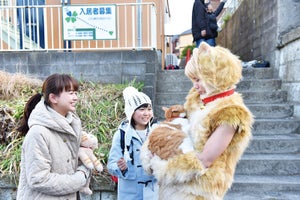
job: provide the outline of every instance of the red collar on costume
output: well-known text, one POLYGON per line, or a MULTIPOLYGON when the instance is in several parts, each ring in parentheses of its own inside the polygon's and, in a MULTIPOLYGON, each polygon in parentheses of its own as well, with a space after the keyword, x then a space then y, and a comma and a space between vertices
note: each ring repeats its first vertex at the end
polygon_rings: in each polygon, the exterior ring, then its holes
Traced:
POLYGON ((236 90, 233 89, 229 90, 225 92, 220 93, 206 98, 202 99, 202 101, 204 104, 204 105, 217 99, 220 98, 232 95, 232 93, 233 95, 235 91, 236 90))

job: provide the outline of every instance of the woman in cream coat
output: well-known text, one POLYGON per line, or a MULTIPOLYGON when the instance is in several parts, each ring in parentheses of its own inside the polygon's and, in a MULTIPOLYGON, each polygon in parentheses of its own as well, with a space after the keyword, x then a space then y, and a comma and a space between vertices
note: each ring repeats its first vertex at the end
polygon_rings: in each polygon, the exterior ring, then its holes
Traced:
POLYGON ((34 95, 27 103, 24 111, 24 115, 22 123, 18 129, 22 134, 26 134, 22 147, 21 162, 21 171, 17 194, 17 200, 32 200, 65 199, 72 200, 79 199, 78 191, 85 185, 90 174, 89 170, 83 166, 78 167, 78 152, 81 135, 81 121, 75 113, 75 105, 77 101, 77 91, 79 86, 76 80, 68 75, 53 74, 46 79, 43 85, 42 93, 34 95))

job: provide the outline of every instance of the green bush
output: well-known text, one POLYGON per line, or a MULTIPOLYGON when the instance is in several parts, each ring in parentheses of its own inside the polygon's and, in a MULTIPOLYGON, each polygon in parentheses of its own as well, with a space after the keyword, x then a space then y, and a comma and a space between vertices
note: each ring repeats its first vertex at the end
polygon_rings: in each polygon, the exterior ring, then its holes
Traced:
POLYGON ((226 14, 224 18, 223 19, 224 23, 223 26, 225 26, 231 18, 231 14, 226 14))
POLYGON ((190 52, 192 56, 193 49, 197 47, 196 46, 194 43, 193 45, 189 45, 185 47, 182 51, 180 58, 183 58, 187 56, 188 49, 190 49, 190 52))

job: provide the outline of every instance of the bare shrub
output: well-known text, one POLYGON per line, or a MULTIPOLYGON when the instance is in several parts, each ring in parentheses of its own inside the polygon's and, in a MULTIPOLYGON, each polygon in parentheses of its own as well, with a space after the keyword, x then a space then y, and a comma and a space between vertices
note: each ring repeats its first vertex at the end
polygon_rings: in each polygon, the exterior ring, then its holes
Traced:
POLYGON ((28 76, 22 74, 16 73, 17 74, 12 74, 2 71, 0 71, 0 99, 4 100, 8 100, 10 99, 19 97, 24 95, 25 94, 32 93, 36 92, 37 89, 41 87, 42 81, 38 79, 32 78, 28 76))
MULTIPOLYGON (((97 136, 99 143, 99 148, 95 150, 95 153, 100 160, 105 164, 107 160, 108 153, 111 145, 113 135, 121 121, 125 119, 124 108, 124 101, 122 95, 123 89, 129 85, 133 85, 140 90, 144 85, 141 83, 136 83, 135 81, 125 84, 104 84, 89 82, 80 82, 80 90, 78 96, 77 112, 82 122, 83 129, 97 136)), ((21 147, 24 137, 19 134, 15 129, 18 125, 23 114, 25 104, 31 96, 41 91, 42 81, 20 74, 11 74, 1 71, 0 72, 0 143, 0 175, 14 175, 18 180, 20 158, 21 152, 21 147)), ((110 180, 110 177, 105 166, 104 172, 98 175, 110 180)))

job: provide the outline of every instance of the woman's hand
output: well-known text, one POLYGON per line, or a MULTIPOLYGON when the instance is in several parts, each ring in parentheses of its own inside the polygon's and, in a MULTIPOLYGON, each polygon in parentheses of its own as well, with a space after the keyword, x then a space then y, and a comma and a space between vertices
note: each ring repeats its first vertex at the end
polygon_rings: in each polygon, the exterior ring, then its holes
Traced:
POLYGON ((206 36, 206 30, 202 30, 201 33, 202 38, 203 37, 206 36))

